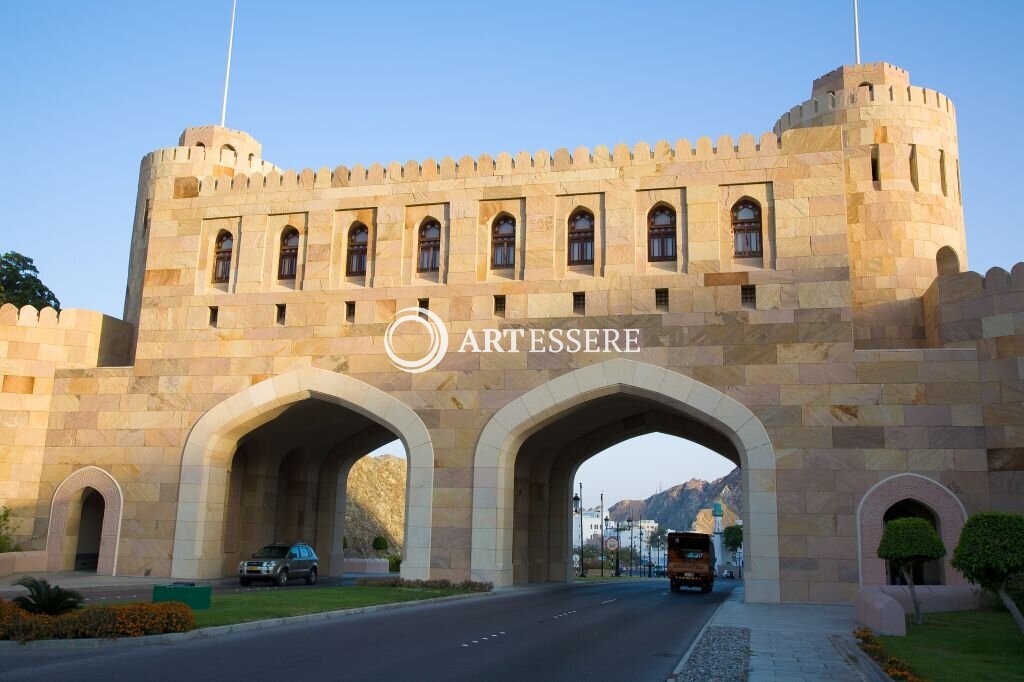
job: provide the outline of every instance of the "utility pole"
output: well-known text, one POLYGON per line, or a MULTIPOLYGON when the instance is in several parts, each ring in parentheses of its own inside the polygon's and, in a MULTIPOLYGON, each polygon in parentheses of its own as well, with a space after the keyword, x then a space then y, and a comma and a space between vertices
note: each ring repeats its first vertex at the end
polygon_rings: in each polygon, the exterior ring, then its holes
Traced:
POLYGON ((585 544, 584 531, 584 523, 583 519, 584 513, 583 497, 582 492, 582 482, 579 483, 580 511, 580 524, 581 534, 580 557, 580 577, 586 577, 585 569, 584 548, 585 544))

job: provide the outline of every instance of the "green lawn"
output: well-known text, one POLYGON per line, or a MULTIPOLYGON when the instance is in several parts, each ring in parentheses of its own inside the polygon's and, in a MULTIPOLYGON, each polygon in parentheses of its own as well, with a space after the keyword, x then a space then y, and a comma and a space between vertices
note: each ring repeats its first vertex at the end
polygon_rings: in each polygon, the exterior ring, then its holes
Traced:
POLYGON ((923 677, 933 682, 973 680, 1024 680, 1024 638, 1009 613, 993 611, 967 611, 924 614, 924 625, 918 626, 908 620, 907 637, 878 637, 887 653, 901 660, 923 677))
POLYGON ((296 586, 284 588, 223 595, 213 594, 210 610, 195 610, 196 628, 206 627, 369 606, 383 604, 414 601, 467 593, 457 589, 421 589, 386 587, 352 586, 336 587, 309 587, 296 586))

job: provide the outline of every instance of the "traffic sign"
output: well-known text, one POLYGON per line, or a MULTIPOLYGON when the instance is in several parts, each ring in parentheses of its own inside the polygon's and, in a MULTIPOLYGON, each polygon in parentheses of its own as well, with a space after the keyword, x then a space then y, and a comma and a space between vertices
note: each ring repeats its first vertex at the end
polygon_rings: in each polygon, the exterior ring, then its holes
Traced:
POLYGON ((611 537, 606 540, 606 548, 611 551, 617 550, 619 546, 619 543, 617 539, 613 537, 611 537))

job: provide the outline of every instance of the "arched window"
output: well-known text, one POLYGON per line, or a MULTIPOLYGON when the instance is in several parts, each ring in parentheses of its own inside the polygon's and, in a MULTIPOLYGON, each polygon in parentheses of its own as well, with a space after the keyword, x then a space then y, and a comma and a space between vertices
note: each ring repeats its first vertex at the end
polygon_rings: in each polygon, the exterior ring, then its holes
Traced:
POLYGON ((440 254, 440 244, 441 226, 437 220, 429 219, 419 229, 418 260, 417 268, 419 272, 439 272, 440 254))
POLYGON ((299 233, 294 227, 287 227, 282 233, 280 247, 278 278, 283 280, 296 279, 297 264, 299 241, 299 233))
POLYGON ((659 261, 668 261, 676 259, 676 211, 670 207, 664 205, 660 205, 653 208, 648 215, 648 260, 652 262, 659 261))
POLYGON ((235 151, 235 148, 228 144, 223 144, 219 147, 222 152, 227 151, 232 153, 232 155, 235 151))
POLYGON ((763 255, 762 240, 762 223, 761 210, 758 203, 750 199, 742 199, 733 206, 732 213, 732 225, 734 236, 734 249, 735 257, 759 257, 763 255))
POLYGON ((223 230, 218 235, 215 244, 214 264, 212 281, 215 283, 227 283, 229 279, 231 266, 233 245, 233 237, 230 232, 223 230))
POLYGON ((492 268, 510 268, 515 266, 515 234, 516 228, 515 219, 504 213, 496 218, 492 227, 492 268))
POLYGON ((368 228, 360 223, 354 223, 349 231, 346 272, 348 276, 361 276, 366 274, 368 242, 368 228))
POLYGON ((569 221, 568 248, 568 265, 579 265, 594 264, 594 215, 587 210, 581 209, 572 214, 569 221))

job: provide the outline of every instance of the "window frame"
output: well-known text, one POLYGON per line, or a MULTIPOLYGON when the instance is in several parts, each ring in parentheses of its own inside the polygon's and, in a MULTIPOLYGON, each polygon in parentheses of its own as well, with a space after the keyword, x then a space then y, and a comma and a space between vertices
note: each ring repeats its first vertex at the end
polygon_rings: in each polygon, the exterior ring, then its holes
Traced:
POLYGON ((432 218, 427 218, 420 226, 418 230, 417 251, 417 273, 438 273, 440 269, 441 253, 441 240, 442 228, 439 220, 432 218), (435 227, 437 231, 437 237, 428 239, 425 235, 428 230, 435 227), (424 267, 424 254, 428 254, 428 263, 424 267))
POLYGON ((294 281, 297 277, 298 254, 301 237, 299 231, 294 227, 289 225, 282 230, 279 247, 278 273, 278 280, 294 281), (285 243, 293 237, 295 242, 292 247, 285 243), (290 268, 286 267, 290 264, 290 268))
POLYGON ((663 204, 657 204, 648 212, 648 238, 647 242, 648 248, 648 262, 658 262, 675 261, 677 257, 677 213, 674 207, 663 204), (656 216, 662 213, 669 213, 671 217, 671 225, 655 225, 656 216), (666 243, 670 244, 670 249, 662 249, 663 255, 654 256, 654 246, 657 241, 663 248, 666 243), (668 255, 663 254, 668 250, 668 255))
POLYGON ((367 272, 368 258, 369 230, 367 226, 360 222, 355 222, 349 229, 348 234, 346 254, 346 276, 365 276, 367 272), (361 269, 353 268, 353 258, 358 258, 361 263, 361 269), (355 236, 361 233, 365 233, 365 239, 360 242, 355 241, 355 236))
POLYGON ((213 265, 211 276, 211 282, 214 284, 229 284, 233 257, 233 248, 235 239, 232 233, 227 230, 221 230, 215 239, 213 265), (230 245, 226 249, 223 245, 225 239, 230 241, 230 245))
POLYGON ((596 223, 594 214, 586 208, 577 208, 570 216, 567 227, 567 264, 570 266, 594 264, 595 241, 595 227, 596 223), (589 229, 578 229, 576 225, 579 219, 585 217, 589 220, 590 225, 589 229), (574 246, 579 245, 579 251, 585 254, 589 245, 589 259, 585 257, 574 259, 574 246))
MULTIPOLYGON (((736 202, 731 209, 731 218, 733 249, 733 258, 756 258, 763 257, 764 251, 763 228, 763 213, 760 203, 748 197, 744 197, 736 202), (756 235, 757 241, 757 246, 756 250, 739 251, 737 235, 756 235), (740 219, 738 215, 739 211, 748 207, 754 210, 755 217, 751 219, 740 219)), ((748 238, 746 244, 750 243, 748 238)))
POLYGON ((516 221, 514 217, 506 213, 502 213, 495 218, 491 226, 491 269, 509 269, 515 267, 516 221), (511 233, 499 233, 499 227, 511 224, 511 233), (508 257, 502 262, 498 262, 499 253, 508 257))

